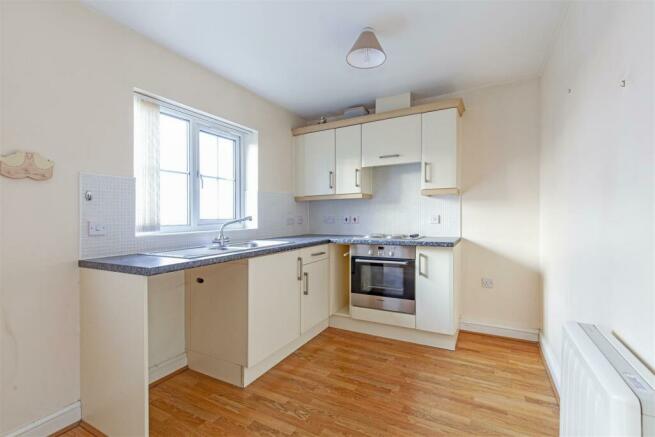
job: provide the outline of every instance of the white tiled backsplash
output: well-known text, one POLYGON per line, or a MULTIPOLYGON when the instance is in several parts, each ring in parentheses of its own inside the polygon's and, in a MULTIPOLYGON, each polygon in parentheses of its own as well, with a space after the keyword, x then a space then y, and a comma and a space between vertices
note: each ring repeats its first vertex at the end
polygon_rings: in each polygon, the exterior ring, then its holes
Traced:
POLYGON ((378 167, 373 169, 373 198, 365 200, 350 200, 311 202, 309 208, 309 224, 311 233, 364 234, 373 232, 395 234, 402 233, 406 234, 417 233, 424 235, 438 237, 459 237, 461 232, 461 209, 459 196, 426 197, 420 194, 420 164, 409 164, 397 166, 378 167), (357 217, 358 223, 344 223, 344 217, 357 217))
MULTIPOLYGON (((461 222, 460 196, 448 196, 431 198, 420 195, 420 166, 416 164, 375 168, 373 172, 374 194, 373 199, 359 200, 325 201, 302 203, 294 202, 293 193, 259 192, 256 197, 258 214, 253 214, 257 228, 225 231, 233 239, 267 238, 309 233, 326 234, 364 234, 372 232, 391 233, 418 233, 429 236, 460 236, 461 222), (343 224, 344 217, 357 217, 358 224, 343 224)), ((86 174, 80 174, 79 188, 80 214, 80 259, 196 246, 207 244, 218 235, 218 231, 171 234, 144 234, 135 236, 135 178, 86 174), (105 226, 105 235, 89 236, 89 221, 105 226), (87 190, 93 197, 91 201, 84 200, 87 190)))
MULTIPOLYGON (((135 237, 135 180, 131 177, 122 177, 87 174, 80 174, 79 186, 80 218, 80 255, 82 259, 195 246, 207 244, 218 235, 218 231, 169 234, 142 234, 135 237), (89 236, 89 222, 97 223, 105 226, 105 235, 89 236), (93 197, 91 201, 84 200, 87 190, 93 197)), ((256 209, 260 214, 253 213, 257 229, 225 230, 231 239, 242 239, 265 238, 308 233, 308 209, 306 204, 294 202, 293 193, 267 192, 258 192, 256 209)))
POLYGON ((80 257, 84 259, 110 255, 133 253, 136 251, 135 226, 135 179, 131 177, 122 177, 86 174, 80 174, 79 185, 80 219, 80 257), (89 236, 89 222, 105 225, 105 235, 89 236), (92 200, 86 200, 84 195, 88 192, 92 196, 92 200))

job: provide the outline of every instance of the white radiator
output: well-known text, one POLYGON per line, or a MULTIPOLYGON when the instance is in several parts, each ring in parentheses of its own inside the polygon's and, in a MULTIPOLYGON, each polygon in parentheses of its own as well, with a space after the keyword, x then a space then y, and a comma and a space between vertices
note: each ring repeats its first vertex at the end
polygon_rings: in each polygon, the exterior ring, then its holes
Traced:
POLYGON ((655 392, 649 383, 653 384, 653 375, 628 349, 611 334, 592 325, 570 322, 565 325, 562 348, 560 424, 560 436, 655 436, 655 392))

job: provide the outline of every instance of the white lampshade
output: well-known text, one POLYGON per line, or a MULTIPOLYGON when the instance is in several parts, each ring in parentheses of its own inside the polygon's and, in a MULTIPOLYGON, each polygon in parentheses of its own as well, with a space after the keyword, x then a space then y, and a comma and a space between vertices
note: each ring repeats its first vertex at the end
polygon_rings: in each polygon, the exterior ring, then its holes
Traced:
POLYGON ((346 57, 348 64, 355 68, 366 69, 378 67, 384 63, 386 59, 386 55, 379 42, 372 28, 366 26, 363 30, 346 57))

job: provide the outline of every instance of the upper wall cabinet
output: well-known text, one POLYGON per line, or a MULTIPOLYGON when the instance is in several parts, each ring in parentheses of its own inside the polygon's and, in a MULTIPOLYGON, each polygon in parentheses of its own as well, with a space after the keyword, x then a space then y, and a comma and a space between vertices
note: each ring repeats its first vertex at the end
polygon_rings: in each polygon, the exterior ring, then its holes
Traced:
POLYGON ((335 166, 335 129, 311 133, 295 137, 296 171, 296 196, 309 196, 332 195, 336 193, 335 166))
POLYGON ((363 169, 361 159, 361 125, 347 127, 316 132, 295 136, 295 142, 296 200, 354 199, 371 197, 372 185, 372 175, 370 169, 363 169))
POLYGON ((388 119, 369 123, 362 125, 362 167, 369 167, 402 164, 417 162, 421 161, 421 114, 417 114, 408 116, 388 119))
POLYGON ((421 163, 421 193, 425 195, 455 194, 459 193, 459 149, 458 145, 459 115, 456 109, 446 109, 422 114, 421 128, 422 132, 421 163))
POLYGON ((432 196, 459 193, 459 117, 465 112, 462 99, 448 99, 402 109, 292 129, 295 147, 296 200, 359 199, 372 197, 372 167, 412 163, 421 163, 421 195, 432 196))
POLYGON ((371 169, 362 169, 362 125, 355 125, 336 129, 336 193, 339 195, 363 193, 372 194, 372 174, 371 169))

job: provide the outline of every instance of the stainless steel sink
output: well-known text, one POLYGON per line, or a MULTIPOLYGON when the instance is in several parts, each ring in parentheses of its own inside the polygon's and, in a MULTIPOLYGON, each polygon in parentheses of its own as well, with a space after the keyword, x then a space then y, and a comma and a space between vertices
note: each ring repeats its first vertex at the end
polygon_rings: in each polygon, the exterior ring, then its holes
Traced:
POLYGON ((191 248, 157 252, 152 252, 144 253, 144 255, 189 259, 193 259, 206 257, 217 256, 224 254, 250 250, 259 248, 275 246, 288 243, 287 241, 277 240, 249 240, 251 241, 235 242, 226 246, 220 246, 216 244, 191 248))
POLYGON ((275 246, 288 243, 287 241, 277 240, 249 240, 251 241, 235 242, 233 244, 229 244, 225 247, 229 248, 244 249, 248 249, 268 247, 275 246))

